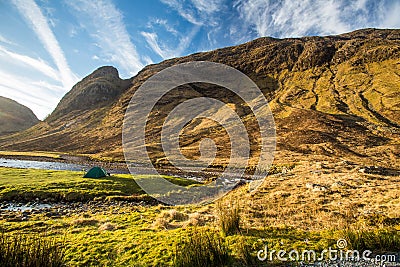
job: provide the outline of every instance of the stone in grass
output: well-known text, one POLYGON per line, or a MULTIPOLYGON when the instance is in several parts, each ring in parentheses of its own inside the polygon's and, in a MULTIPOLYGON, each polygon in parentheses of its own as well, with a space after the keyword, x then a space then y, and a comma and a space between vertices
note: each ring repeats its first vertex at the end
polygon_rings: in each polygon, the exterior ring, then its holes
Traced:
POLYGON ((313 192, 326 191, 328 190, 328 188, 322 185, 318 184, 311 183, 307 183, 306 186, 306 188, 311 189, 313 192))
POLYGON ((359 171, 360 173, 371 174, 387 175, 387 170, 385 168, 377 166, 366 166, 359 169, 359 171))
POLYGON ((99 226, 98 230, 102 232, 103 231, 112 231, 116 229, 116 226, 113 224, 109 222, 107 222, 99 226))
POLYGON ((336 189, 345 188, 346 186, 347 185, 339 181, 336 182, 332 183, 331 188, 336 189))

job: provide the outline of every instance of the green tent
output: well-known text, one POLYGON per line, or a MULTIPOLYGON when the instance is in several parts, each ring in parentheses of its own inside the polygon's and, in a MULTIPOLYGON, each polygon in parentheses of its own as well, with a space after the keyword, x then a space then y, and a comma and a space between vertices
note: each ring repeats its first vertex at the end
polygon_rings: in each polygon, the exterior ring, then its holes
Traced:
POLYGON ((92 167, 84 176, 84 178, 97 178, 106 177, 107 175, 107 173, 103 168, 99 167, 92 167))

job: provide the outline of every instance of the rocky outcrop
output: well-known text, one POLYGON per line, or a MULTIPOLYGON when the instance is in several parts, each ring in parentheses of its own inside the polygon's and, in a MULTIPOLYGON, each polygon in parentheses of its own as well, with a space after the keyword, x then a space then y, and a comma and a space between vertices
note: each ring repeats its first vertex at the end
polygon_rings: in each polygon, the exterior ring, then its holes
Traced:
POLYGON ((98 109, 108 105, 116 101, 120 95, 130 84, 130 80, 126 80, 120 79, 116 68, 109 66, 105 66, 99 68, 79 82, 64 96, 53 113, 46 120, 50 122, 54 121, 64 116, 68 116, 70 112, 76 112, 88 110, 98 109))

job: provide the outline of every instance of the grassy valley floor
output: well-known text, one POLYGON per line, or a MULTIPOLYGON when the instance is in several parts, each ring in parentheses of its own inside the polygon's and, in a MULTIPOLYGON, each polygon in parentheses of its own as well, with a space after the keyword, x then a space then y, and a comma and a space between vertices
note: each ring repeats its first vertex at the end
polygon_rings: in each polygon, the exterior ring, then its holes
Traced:
MULTIPOLYGON (((367 169, 350 162, 319 161, 314 163, 300 162, 291 170, 280 168, 276 174, 268 176, 261 187, 255 192, 247 192, 247 186, 240 187, 215 203, 201 206, 192 205, 182 206, 164 206, 146 196, 129 175, 117 175, 100 179, 82 178, 82 172, 0 168, 0 200, 3 204, 0 219, 1 230, 5 236, 37 235, 56 240, 64 247, 66 266, 189 266, 193 264, 201 266, 249 266, 272 266, 271 260, 261 261, 257 259, 257 252, 268 246, 269 251, 314 250, 318 252, 330 248, 338 248, 337 239, 345 239, 347 243, 346 249, 370 250, 377 254, 396 254, 399 261, 400 235, 400 178, 396 170, 382 169, 367 169), (8 211, 3 209, 11 202, 32 203, 36 202, 52 204, 50 208, 28 211, 8 211)), ((175 183, 187 186, 194 182, 168 177, 175 183)), ((275 265, 289 266, 276 259, 276 253, 273 259, 275 265)))

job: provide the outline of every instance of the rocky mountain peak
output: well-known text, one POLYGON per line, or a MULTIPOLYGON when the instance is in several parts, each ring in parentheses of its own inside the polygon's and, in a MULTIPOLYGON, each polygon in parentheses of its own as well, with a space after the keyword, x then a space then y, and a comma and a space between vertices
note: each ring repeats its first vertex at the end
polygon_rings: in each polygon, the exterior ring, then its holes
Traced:
POLYGON ((111 66, 102 66, 97 69, 85 78, 89 79, 104 78, 119 78, 119 74, 117 69, 115 67, 111 66))
POLYGON ((73 87, 62 99, 55 110, 46 121, 54 121, 72 112, 78 113, 89 110, 97 109, 108 105, 114 102, 120 95, 130 84, 130 79, 126 80, 121 79, 117 69, 111 66, 104 66, 99 68, 83 79, 75 85, 73 87))

